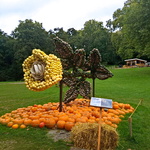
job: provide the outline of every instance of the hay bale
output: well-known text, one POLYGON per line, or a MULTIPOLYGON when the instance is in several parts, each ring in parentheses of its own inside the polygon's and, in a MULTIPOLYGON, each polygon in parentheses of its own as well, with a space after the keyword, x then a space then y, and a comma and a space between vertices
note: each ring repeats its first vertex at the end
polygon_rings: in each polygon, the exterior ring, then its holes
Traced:
MULTIPOLYGON (((71 137, 70 137, 74 144, 74 146, 90 150, 97 150, 98 142, 98 124, 96 123, 80 123, 82 124, 78 124, 73 127, 71 133, 71 137)), ((100 146, 101 144, 101 150, 114 150, 116 147, 118 143, 118 139, 119 137, 117 131, 116 133, 116 129, 108 125, 104 124, 102 124, 101 133, 101 141, 100 146)))

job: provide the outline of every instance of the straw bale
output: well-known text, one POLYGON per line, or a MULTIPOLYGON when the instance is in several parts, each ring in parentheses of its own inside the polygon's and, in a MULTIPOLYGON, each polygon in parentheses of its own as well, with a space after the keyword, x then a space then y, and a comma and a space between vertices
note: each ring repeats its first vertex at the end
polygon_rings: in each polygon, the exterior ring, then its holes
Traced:
MULTIPOLYGON (((81 123, 76 125, 72 128, 71 135, 71 140, 73 141, 74 145, 74 146, 90 150, 97 150, 98 142, 98 124, 96 123, 81 123)), ((119 137, 117 132, 116 129, 108 125, 104 124, 102 124, 101 131, 101 141, 100 146, 101 144, 101 150, 114 150, 116 147, 118 143, 118 139, 119 137)))

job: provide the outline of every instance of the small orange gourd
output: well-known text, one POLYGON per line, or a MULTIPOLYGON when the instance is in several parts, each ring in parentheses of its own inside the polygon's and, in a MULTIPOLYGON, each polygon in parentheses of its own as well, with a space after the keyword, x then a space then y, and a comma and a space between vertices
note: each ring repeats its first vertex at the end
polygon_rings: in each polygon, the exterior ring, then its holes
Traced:
POLYGON ((62 129, 64 129, 65 125, 66 122, 62 120, 58 120, 57 124, 57 128, 62 129))
POLYGON ((65 129, 68 131, 70 131, 75 124, 76 123, 70 122, 66 122, 65 125, 65 129))
POLYGON ((46 127, 51 128, 55 127, 56 123, 55 119, 53 118, 47 118, 45 121, 45 123, 46 127))

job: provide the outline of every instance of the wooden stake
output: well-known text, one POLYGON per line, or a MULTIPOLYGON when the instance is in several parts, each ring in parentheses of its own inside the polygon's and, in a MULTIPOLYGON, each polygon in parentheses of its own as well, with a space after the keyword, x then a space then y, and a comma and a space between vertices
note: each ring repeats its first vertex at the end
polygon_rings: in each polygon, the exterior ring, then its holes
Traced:
POLYGON ((130 117, 128 118, 129 124, 129 129, 130 137, 132 137, 132 118, 130 117))
POLYGON ((143 99, 141 99, 140 105, 142 105, 143 101, 143 99))
POLYGON ((132 117, 135 112, 139 106, 140 105, 142 105, 143 100, 144 99, 140 100, 138 104, 132 113, 129 117, 128 119, 129 125, 129 129, 130 137, 132 137, 132 117))
POLYGON ((102 119, 101 121, 102 115, 102 107, 100 107, 100 111, 99 122, 98 135, 98 145, 97 150, 100 150, 100 146, 101 138, 101 129, 102 119))
POLYGON ((139 106, 140 105, 142 104, 143 100, 140 100, 138 104, 132 113, 129 117, 130 119, 135 112, 139 106))

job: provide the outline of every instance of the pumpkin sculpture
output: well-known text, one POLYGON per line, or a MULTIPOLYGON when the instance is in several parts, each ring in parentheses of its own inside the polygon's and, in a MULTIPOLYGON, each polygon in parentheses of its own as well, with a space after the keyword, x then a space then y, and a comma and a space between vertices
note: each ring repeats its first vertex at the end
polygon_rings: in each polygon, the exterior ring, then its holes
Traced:
POLYGON ((25 83, 27 87, 31 90, 36 91, 42 91, 50 87, 59 82, 62 78, 62 66, 59 58, 52 54, 47 55, 42 51, 38 49, 34 49, 32 52, 32 55, 30 56, 26 59, 25 60, 22 65, 23 67, 25 83))

